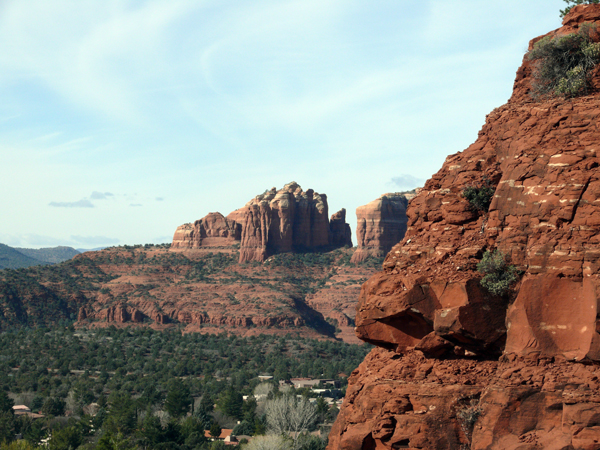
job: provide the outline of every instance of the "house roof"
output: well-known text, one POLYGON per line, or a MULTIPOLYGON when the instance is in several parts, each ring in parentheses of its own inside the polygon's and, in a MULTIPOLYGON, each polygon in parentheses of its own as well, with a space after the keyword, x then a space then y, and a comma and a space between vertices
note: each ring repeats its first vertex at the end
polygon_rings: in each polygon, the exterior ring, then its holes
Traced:
MULTIPOLYGON (((222 429, 218 439, 224 439, 229 436, 230 436, 233 430, 231 429, 222 429)), ((212 437, 209 430, 205 430, 204 433, 206 438, 212 438, 212 437)))
POLYGON ((15 405, 11 408, 15 411, 30 411, 30 408, 25 405, 15 405))

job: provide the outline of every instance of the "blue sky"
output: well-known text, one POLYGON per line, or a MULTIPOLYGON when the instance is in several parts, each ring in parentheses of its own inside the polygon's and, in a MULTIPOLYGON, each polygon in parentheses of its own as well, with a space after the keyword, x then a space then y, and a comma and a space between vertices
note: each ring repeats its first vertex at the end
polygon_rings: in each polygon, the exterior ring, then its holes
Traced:
POLYGON ((266 189, 293 181, 328 195, 330 215, 345 206, 354 233, 356 208, 385 193, 414 188, 439 170, 446 156, 461 151, 475 140, 488 112, 507 101, 517 71, 530 39, 560 26, 559 10, 566 5, 562 0, 436 0, 404 1, 400 0, 204 1, 106 1, 5 0, 0 3, 0 176, 1 242, 12 246, 39 247, 62 245, 87 248, 109 245, 170 242, 175 228, 217 210, 226 215, 266 189))

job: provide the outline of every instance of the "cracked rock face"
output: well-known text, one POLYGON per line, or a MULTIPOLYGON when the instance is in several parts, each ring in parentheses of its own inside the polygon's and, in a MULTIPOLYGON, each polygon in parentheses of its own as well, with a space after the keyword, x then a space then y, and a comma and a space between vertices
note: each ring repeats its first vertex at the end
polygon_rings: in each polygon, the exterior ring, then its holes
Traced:
MULTIPOLYGON (((476 142, 462 152, 449 156, 442 167, 407 206, 408 223, 405 238, 391 249, 381 271, 364 284, 357 307, 356 331, 359 338, 378 346, 353 375, 343 409, 330 436, 329 448, 510 449, 600 449, 600 388, 595 377, 600 359, 600 323, 597 310, 600 293, 600 147, 600 68, 592 76, 593 93, 585 97, 534 102, 529 95, 532 67, 526 57, 516 77, 514 92, 507 104, 490 112, 476 142), (486 249, 502 251, 520 271, 521 277, 505 297, 494 296, 481 286, 477 265, 486 249), (461 195, 465 187, 488 185, 495 190, 488 211, 478 211, 461 195), (435 371, 442 363, 454 375, 447 377, 435 371), (406 398, 413 407, 401 406, 406 398), (390 399, 398 399, 398 405, 391 406, 390 399)), ((600 5, 575 6, 554 35, 572 33, 586 20, 600 29, 600 5)))
MULTIPOLYGON (((357 309, 357 333, 367 341, 392 345, 401 350, 411 348, 432 331, 438 336, 481 356, 500 355, 504 350, 504 339, 508 339, 510 351, 524 356, 532 352, 571 359, 600 359, 595 349, 599 336, 596 330, 596 301, 600 277, 600 159, 597 154, 600 137, 600 93, 572 99, 535 102, 525 95, 529 76, 515 82, 515 94, 508 103, 489 114, 476 142, 464 151, 448 157, 443 166, 408 205, 408 227, 404 240, 393 247, 383 265, 383 271, 365 284, 357 309), (485 250, 500 249, 523 273, 522 281, 513 289, 511 298, 496 298, 479 285, 480 276, 476 267, 485 250), (488 211, 478 212, 461 194, 467 186, 479 186, 489 182, 495 191, 488 211), (562 330, 575 334, 568 345, 557 344, 551 337, 562 330), (393 337, 391 342, 372 337, 386 333, 393 337), (481 321, 489 323, 489 330, 476 328, 481 321), (547 309, 563 313, 549 314, 540 312, 547 309), (522 339, 525 333, 532 339, 522 339)), ((573 8, 573 16, 590 19, 595 14, 600 25, 600 5, 573 8)), ((564 22, 570 24, 553 33, 563 34, 574 29, 573 17, 569 14, 564 22)), ((530 73, 529 62, 526 58, 518 74, 530 73)))
POLYGON ((573 449, 598 449, 600 445, 600 366, 575 364, 550 358, 503 358, 499 361, 479 361, 464 359, 429 359, 419 352, 409 352, 403 355, 378 347, 371 352, 351 377, 342 409, 329 435, 328 449, 344 450, 365 449, 394 449, 401 448, 443 450, 472 449, 524 450, 573 449))

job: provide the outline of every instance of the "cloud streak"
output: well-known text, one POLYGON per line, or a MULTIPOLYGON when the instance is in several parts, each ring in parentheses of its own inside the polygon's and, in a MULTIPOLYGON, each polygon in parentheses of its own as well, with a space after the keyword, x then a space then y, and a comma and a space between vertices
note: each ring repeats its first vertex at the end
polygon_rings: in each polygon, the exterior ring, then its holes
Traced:
POLYGON ((120 242, 120 240, 116 238, 112 238, 104 236, 89 236, 71 235, 70 238, 74 241, 81 244, 90 245, 99 245, 116 244, 120 242))
POLYGON ((72 202, 51 202, 50 201, 49 206, 55 207, 72 208, 93 208, 94 206, 90 200, 84 198, 78 201, 72 202))
POLYGON ((106 199, 114 196, 115 195, 109 192, 104 192, 104 193, 96 191, 93 191, 91 195, 90 196, 91 199, 98 200, 106 199))
POLYGON ((280 186, 292 180, 329 195, 330 208, 347 208, 349 225, 355 227, 354 209, 393 189, 404 190, 418 186, 439 169, 447 155, 466 149, 475 139, 487 113, 507 100, 529 39, 561 26, 558 11, 564 0, 508 0, 490 3, 479 0, 424 0, 420 2, 336 0, 171 0, 138 0, 63 2, 56 0, 0 1, 0 151, 0 183, 10 195, 0 199, 0 210, 17 212, 3 219, 3 232, 11 236, 36 232, 43 221, 46 233, 71 243, 69 235, 114 235, 129 243, 148 242, 154 237, 172 233, 176 226, 217 210, 227 214, 267 187, 280 186), (34 213, 38 220, 27 220, 34 213))
POLYGON ((415 177, 409 174, 403 174, 392 178, 391 182, 401 189, 413 189, 417 187, 421 187, 425 184, 425 180, 420 178, 415 177))

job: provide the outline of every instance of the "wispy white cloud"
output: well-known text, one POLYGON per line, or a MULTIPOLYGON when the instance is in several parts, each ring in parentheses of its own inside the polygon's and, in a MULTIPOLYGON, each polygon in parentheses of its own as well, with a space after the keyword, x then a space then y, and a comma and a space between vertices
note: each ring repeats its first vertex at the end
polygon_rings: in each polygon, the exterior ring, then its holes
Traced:
POLYGON ((167 52, 163 44, 168 38, 165 34, 178 18, 184 17, 190 10, 198 8, 198 4, 183 1, 139 3, 135 2, 115 3, 105 8, 90 8, 88 3, 63 4, 42 0, 25 3, 14 1, 5 4, 0 19, 0 43, 6 43, 0 59, 1 74, 0 84, 14 83, 25 78, 41 84, 58 94, 67 102, 92 112, 99 112, 108 117, 131 123, 141 122, 144 116, 143 108, 134 92, 144 85, 153 84, 168 69, 167 52))
POLYGON ((328 194, 333 208, 346 207, 350 211, 387 191, 400 172, 421 180, 438 170, 446 155, 463 149, 474 140, 487 112, 506 101, 528 40, 559 25, 558 11, 563 0, 508 0, 500 2, 424 0, 419 2, 336 0, 172 0, 143 0, 64 2, 54 0, 0 1, 0 161, 0 187, 19 194, 0 199, 0 209, 12 212, 2 225, 13 237, 42 221, 67 243, 71 234, 112 235, 131 241, 166 235, 179 224, 200 217, 212 210, 232 211, 263 188, 293 180, 328 194), (28 221, 34 209, 39 221, 28 221), (73 196, 80 201, 55 201, 73 196))
POLYGON ((74 208, 93 208, 94 206, 90 200, 86 199, 82 199, 77 201, 71 202, 56 202, 54 201, 49 203, 49 206, 57 207, 74 208))
POLYGON ((114 194, 109 192, 103 192, 93 191, 91 195, 90 196, 91 199, 98 200, 106 199, 112 197, 114 197, 114 194))
POLYGON ((396 187, 403 189, 413 189, 417 187, 422 187, 426 180, 419 178, 415 177, 410 174, 402 174, 392 178, 391 181, 396 187))

